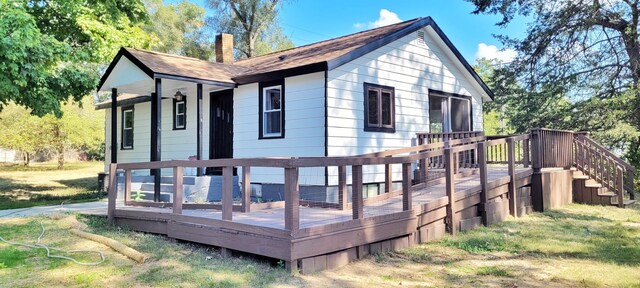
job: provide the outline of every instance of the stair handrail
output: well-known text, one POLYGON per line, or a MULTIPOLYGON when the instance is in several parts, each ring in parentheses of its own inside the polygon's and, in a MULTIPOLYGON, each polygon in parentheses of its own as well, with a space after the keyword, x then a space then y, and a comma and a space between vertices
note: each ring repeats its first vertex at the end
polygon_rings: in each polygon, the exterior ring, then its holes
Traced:
POLYGON ((606 148, 591 138, 586 135, 581 133, 582 134, 577 134, 576 133, 575 138, 591 146, 593 146, 602 151, 602 153, 608 156, 614 160, 619 164, 626 169, 633 171, 634 173, 636 172, 636 168, 632 165, 628 163, 623 159, 611 152, 606 148))
MULTIPOLYGON (((635 199, 634 179, 635 177, 636 168, 622 159, 594 140, 589 137, 584 133, 576 133, 574 136, 574 141, 576 146, 574 152, 575 154, 579 153, 577 144, 579 144, 597 154, 599 154, 613 161, 613 163, 623 171, 623 176, 626 178, 623 185, 622 189, 628 191, 631 200, 635 199)), ((577 154, 574 158, 576 161, 576 167, 589 176, 594 180, 605 187, 617 190, 615 184, 612 185, 607 181, 615 179, 603 179, 602 175, 598 175, 597 168, 591 167, 588 169, 584 169, 584 167, 579 167, 577 154), (594 172, 590 172, 593 168, 594 172)), ((614 191, 617 193, 623 194, 625 191, 614 191)), ((602 174, 601 170, 600 174, 602 174)))

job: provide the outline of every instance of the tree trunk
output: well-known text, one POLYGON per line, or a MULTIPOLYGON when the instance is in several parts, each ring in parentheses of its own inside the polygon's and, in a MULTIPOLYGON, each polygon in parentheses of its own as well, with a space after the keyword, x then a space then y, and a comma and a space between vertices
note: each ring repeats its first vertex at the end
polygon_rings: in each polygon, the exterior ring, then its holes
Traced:
POLYGON ((57 149, 58 157, 58 170, 62 170, 64 167, 64 145, 59 145, 57 149))

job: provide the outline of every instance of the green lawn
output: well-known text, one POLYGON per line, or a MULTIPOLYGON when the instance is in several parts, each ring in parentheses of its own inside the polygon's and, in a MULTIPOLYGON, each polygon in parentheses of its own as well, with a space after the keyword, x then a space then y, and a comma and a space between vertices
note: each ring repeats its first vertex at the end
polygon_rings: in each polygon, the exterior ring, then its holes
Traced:
POLYGON ((97 174, 103 170, 103 162, 73 162, 65 164, 64 170, 57 170, 57 163, 36 163, 29 166, 19 165, 0 165, 0 210, 7 209, 22 208, 35 206, 61 204, 62 202, 69 203, 96 200, 103 195, 97 194, 97 174))
MULTIPOLYGON (((278 263, 245 255, 226 259, 221 257, 217 248, 167 239, 161 236, 135 232, 108 225, 103 218, 68 215, 13 219, 0 219, 0 236, 12 240, 34 242, 40 232, 40 221, 48 229, 42 241, 64 249, 99 249, 106 253, 107 261, 99 266, 80 266, 66 261, 46 258, 44 251, 36 251, 0 244, 0 286, 15 287, 255 287, 531 287, 640 287, 640 209, 622 209, 611 207, 570 205, 565 208, 543 214, 539 213, 467 232, 435 242, 416 246, 402 251, 374 255, 341 268, 309 275, 289 276, 278 263), (116 239, 150 256, 146 264, 137 264, 99 244, 73 236, 67 231, 70 226, 116 239)), ((88 262, 96 259, 88 256, 76 255, 88 262)))

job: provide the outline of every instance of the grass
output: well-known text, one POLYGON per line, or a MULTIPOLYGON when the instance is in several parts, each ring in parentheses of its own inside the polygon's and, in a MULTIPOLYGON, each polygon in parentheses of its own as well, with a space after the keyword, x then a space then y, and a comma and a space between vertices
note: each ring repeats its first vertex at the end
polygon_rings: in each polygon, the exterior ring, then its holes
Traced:
POLYGON ((97 174, 103 170, 103 164, 99 162, 73 162, 65 164, 64 170, 57 170, 57 163, 36 163, 28 166, 20 165, 0 165, 0 210, 22 208, 36 206, 60 204, 64 201, 68 203, 90 201, 96 200, 103 196, 97 192, 97 174))
MULTIPOLYGON (((172 240, 161 236, 135 232, 109 225, 104 218, 71 215, 13 219, 0 219, 0 236, 17 241, 33 241, 40 232, 40 221, 47 229, 43 242, 65 249, 98 249, 106 252, 107 262, 98 266, 80 266, 66 261, 46 258, 44 251, 31 250, 0 244, 0 283, 13 287, 223 287, 480 287, 640 287, 640 208, 622 209, 611 207, 570 205, 565 208, 545 213, 539 213, 462 233, 455 237, 448 236, 438 241, 415 246, 405 250, 374 255, 341 268, 309 275, 288 275, 277 261, 241 255, 223 259, 217 248, 172 240), (67 230, 72 226, 115 239, 150 256, 146 264, 137 264, 99 244, 70 235, 67 230)), ((87 261, 95 261, 94 256, 75 255, 87 261)))

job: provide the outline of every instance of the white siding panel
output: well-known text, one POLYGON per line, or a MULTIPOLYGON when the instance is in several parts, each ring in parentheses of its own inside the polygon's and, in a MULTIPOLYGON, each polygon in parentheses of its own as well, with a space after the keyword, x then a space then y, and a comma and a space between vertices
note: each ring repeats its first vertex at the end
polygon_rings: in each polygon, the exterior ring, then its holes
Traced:
MULTIPOLYGON (((258 139, 259 127, 259 92, 257 83, 242 85, 235 89, 234 94, 234 157, 238 158, 261 157, 319 157, 324 156, 324 122, 324 83, 325 79, 323 71, 294 77, 285 78, 285 93, 284 97, 285 115, 285 138, 279 139, 258 139)), ((257 183, 283 183, 283 169, 277 168, 262 168, 256 167, 251 169, 251 181, 257 183)), ((324 168, 314 168, 312 169, 300 169, 300 185, 324 185, 325 179, 324 168)))
MULTIPOLYGON (((474 130, 482 130, 482 113, 481 96, 483 92, 478 90, 456 63, 458 59, 451 59, 445 51, 437 44, 439 40, 429 38, 433 35, 425 32, 425 44, 417 43, 415 32, 406 36, 328 72, 327 95, 328 156, 341 156, 362 154, 415 145, 415 132, 429 132, 428 101, 428 90, 433 89, 472 97, 472 113, 474 130), (395 87, 395 117, 396 133, 364 132, 364 105, 363 88, 364 82, 395 87)), ((384 171, 382 166, 364 166, 363 170, 364 182, 384 182, 384 171)), ((337 184, 337 169, 329 168, 329 184, 337 184)), ((394 177, 400 177, 400 165, 393 165, 394 177)))

